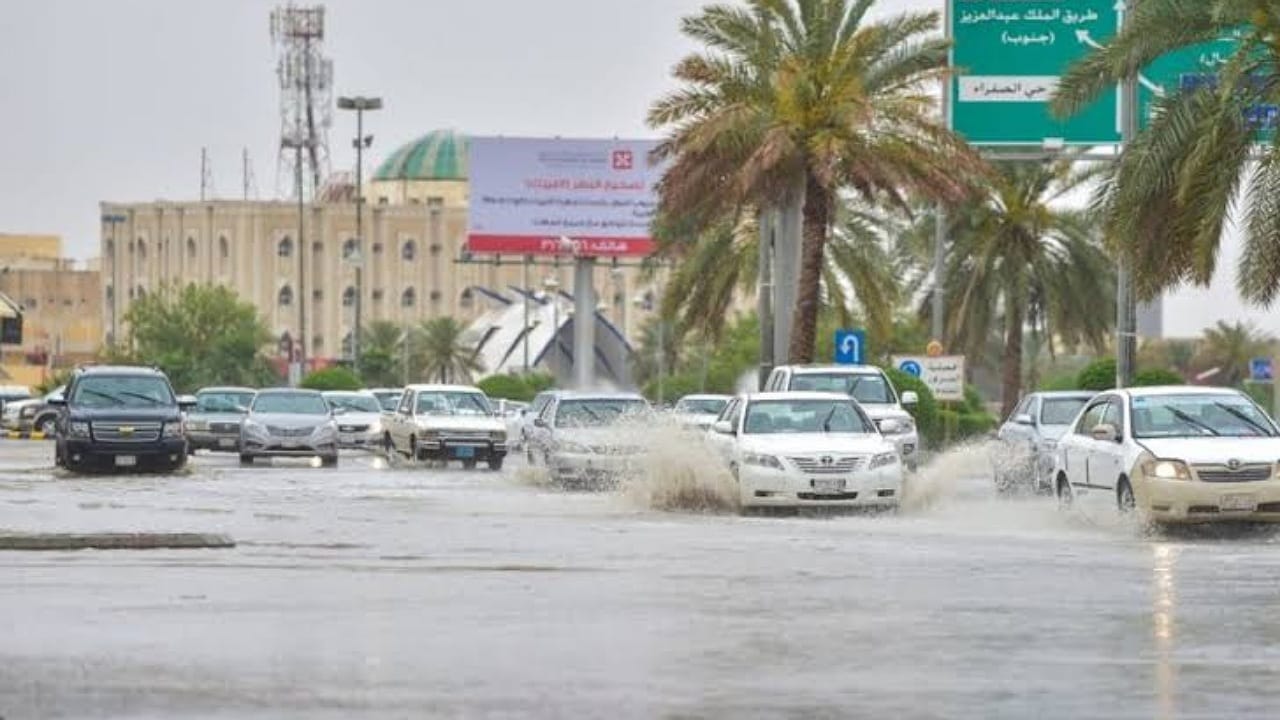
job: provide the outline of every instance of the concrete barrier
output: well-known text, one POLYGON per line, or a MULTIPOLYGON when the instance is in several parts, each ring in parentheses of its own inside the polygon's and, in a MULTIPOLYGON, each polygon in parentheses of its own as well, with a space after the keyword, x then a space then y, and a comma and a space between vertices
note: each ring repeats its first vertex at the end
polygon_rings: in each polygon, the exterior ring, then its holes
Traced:
POLYGON ((236 547, 232 537, 220 534, 180 533, 0 533, 0 551, 57 551, 90 549, 105 550, 194 549, 215 549, 236 547))

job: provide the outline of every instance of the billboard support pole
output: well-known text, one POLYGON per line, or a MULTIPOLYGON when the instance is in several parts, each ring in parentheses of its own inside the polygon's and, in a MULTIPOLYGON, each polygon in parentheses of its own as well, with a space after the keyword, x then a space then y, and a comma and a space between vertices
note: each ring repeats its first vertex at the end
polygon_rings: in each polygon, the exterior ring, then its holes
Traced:
POLYGON ((595 384, 595 355, 594 351, 595 307, 593 277, 596 258, 579 256, 574 259, 574 289, 575 319, 573 324, 574 370, 575 383, 578 390, 590 390, 595 384))
MULTIPOLYGON (((1131 267, 1122 250, 1117 255, 1117 287, 1116 300, 1117 306, 1116 327, 1117 339, 1116 388, 1125 388, 1132 385, 1135 371, 1136 357, 1136 311, 1135 292, 1131 267)), ((1122 148, 1128 150, 1136 137, 1138 130, 1138 82, 1136 73, 1126 77, 1122 84, 1121 102, 1122 148)), ((1122 17, 1120 30, 1126 21, 1122 17)))

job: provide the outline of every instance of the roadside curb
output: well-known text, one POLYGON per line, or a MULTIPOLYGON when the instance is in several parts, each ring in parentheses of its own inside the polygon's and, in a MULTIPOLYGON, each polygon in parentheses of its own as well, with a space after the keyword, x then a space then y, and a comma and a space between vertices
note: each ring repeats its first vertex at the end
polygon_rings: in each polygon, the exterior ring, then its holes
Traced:
POLYGON ((55 436, 36 431, 21 432, 19 431, 5 431, 0 437, 10 440, 53 440, 55 436))
POLYGON ((235 547, 235 541, 228 535, 192 533, 88 533, 84 534, 62 533, 0 533, 0 551, 49 551, 95 549, 102 550, 198 549, 222 549, 235 547))

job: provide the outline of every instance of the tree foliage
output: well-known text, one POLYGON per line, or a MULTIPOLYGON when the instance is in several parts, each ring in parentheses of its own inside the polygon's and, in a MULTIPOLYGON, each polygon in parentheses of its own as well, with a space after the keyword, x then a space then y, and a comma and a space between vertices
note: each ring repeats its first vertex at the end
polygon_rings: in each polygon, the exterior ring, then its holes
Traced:
POLYGON ((404 332, 399 324, 389 321, 379 320, 366 325, 361 334, 360 377, 368 387, 392 387, 400 385, 403 378, 403 344, 404 332))
POLYGON ((411 378, 443 383, 456 382, 469 382, 473 376, 484 369, 477 357, 477 347, 466 336, 465 328, 456 318, 444 316, 425 321, 412 332, 409 339, 411 351, 411 378))
POLYGON ((360 390, 363 386, 359 378, 349 369, 339 366, 335 366, 310 372, 300 380, 299 386, 303 388, 322 391, 349 391, 360 390))
POLYGON ((180 289, 166 287, 135 300, 124 317, 127 332, 122 345, 108 350, 111 361, 153 365, 164 371, 178 392, 191 392, 205 386, 218 385, 260 386, 276 380, 263 352, 273 338, 252 304, 241 300, 228 287, 211 285, 188 285, 180 289))

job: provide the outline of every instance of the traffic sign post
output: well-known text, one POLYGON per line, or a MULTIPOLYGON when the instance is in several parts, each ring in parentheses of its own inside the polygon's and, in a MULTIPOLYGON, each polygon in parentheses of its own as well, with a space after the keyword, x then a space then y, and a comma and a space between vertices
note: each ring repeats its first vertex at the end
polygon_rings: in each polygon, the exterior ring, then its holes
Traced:
POLYGON ((835 363, 840 364, 860 365, 865 363, 867 345, 866 338, 866 331, 862 329, 842 329, 835 332, 835 363))

